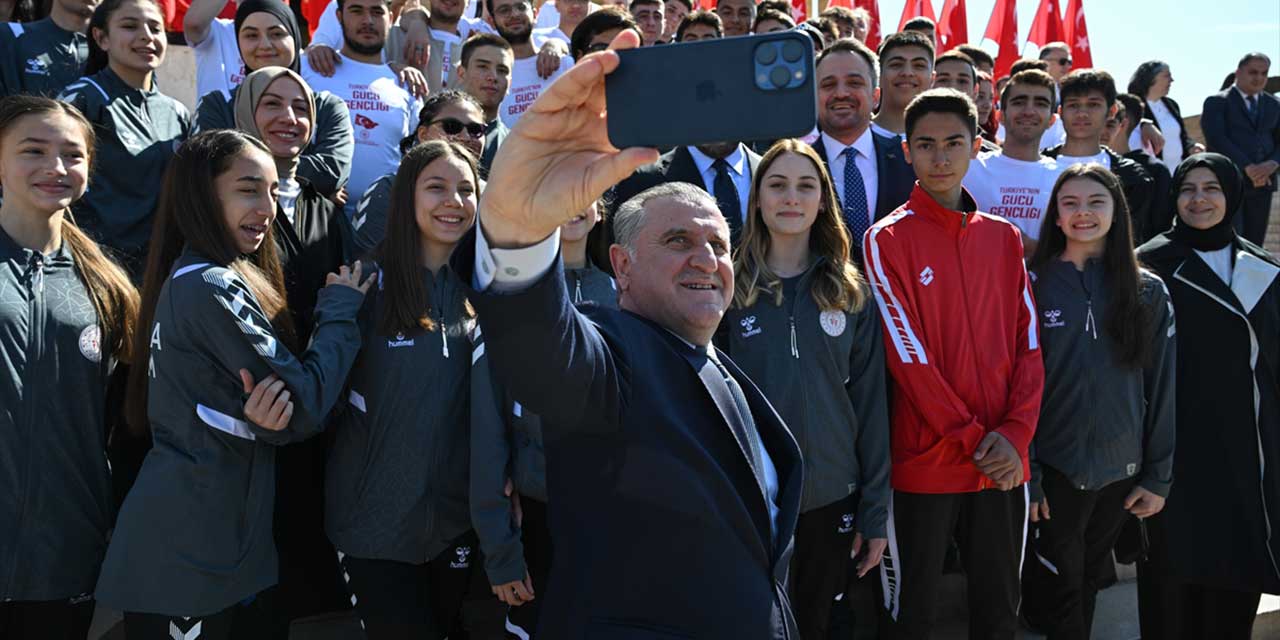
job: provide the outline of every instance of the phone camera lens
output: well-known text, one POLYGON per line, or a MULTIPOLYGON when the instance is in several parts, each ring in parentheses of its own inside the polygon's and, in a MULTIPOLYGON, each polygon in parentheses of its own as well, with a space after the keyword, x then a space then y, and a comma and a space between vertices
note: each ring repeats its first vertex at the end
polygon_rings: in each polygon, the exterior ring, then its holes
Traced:
POLYGON ((790 71, 784 67, 775 67, 770 72, 770 80, 774 86, 779 88, 784 87, 790 82, 790 71))
POLYGON ((804 50, 802 45, 795 40, 789 39, 782 45, 782 56, 785 61, 790 63, 794 63, 798 61, 802 58, 804 50))
POLYGON ((773 64, 777 58, 777 51, 774 43, 764 43, 757 48, 755 57, 758 64, 765 65, 773 64))

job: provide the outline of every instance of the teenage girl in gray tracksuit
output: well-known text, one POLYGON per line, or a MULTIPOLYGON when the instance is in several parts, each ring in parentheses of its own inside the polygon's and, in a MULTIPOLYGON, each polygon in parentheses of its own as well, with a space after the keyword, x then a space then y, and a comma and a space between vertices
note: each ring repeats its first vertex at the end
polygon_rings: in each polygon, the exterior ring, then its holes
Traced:
POLYGON ((1094 598, 1111 560, 1111 551, 1130 513, 1143 519, 1160 511, 1171 488, 1175 429, 1175 329, 1172 304, 1164 284, 1155 274, 1139 268, 1133 252, 1130 219, 1119 180, 1100 164, 1076 165, 1062 173, 1052 193, 1037 248, 1029 264, 1038 311, 1045 371, 1044 395, 1039 423, 1031 446, 1030 517, 1033 524, 1024 571, 1024 614, 1051 638, 1088 638, 1092 625, 1094 598))
POLYGON ((858 553, 858 572, 864 575, 877 565, 885 544, 889 497, 889 432, 883 339, 874 303, 854 264, 846 258, 852 245, 825 166, 808 145, 786 139, 772 146, 754 173, 746 229, 735 258, 735 301, 723 320, 716 341, 758 386, 795 436, 804 458, 804 487, 789 586, 802 638, 825 638, 833 600, 846 589, 850 551, 858 553))
POLYGON ((0 638, 15 640, 84 640, 95 609, 91 594, 106 547, 114 512, 110 469, 106 458, 108 382, 118 361, 128 360, 129 329, 137 320, 137 293, 125 274, 69 219, 68 206, 83 193, 92 160, 91 125, 72 106, 46 98, 14 96, 0 100, 0 179, 6 191, 0 217, 0 523, 0 638), (45 193, 58 185, 65 187, 57 198, 45 193))
POLYGON ((277 557, 272 532, 275 445, 308 438, 320 431, 360 346, 355 317, 369 282, 358 288, 350 275, 334 276, 319 294, 309 348, 296 357, 290 351, 291 334, 270 226, 277 207, 270 190, 275 174, 273 160, 262 144, 242 133, 224 130, 196 135, 179 150, 165 182, 172 204, 159 212, 143 300, 143 318, 135 341, 138 364, 132 368, 128 403, 131 421, 145 415, 154 443, 121 510, 98 583, 97 596, 106 606, 125 612, 125 628, 130 640, 181 637, 208 639, 264 637, 265 628, 231 628, 238 610, 277 581, 277 557), (247 416, 243 370, 256 382, 275 375, 286 387, 293 411, 286 424, 264 428, 247 416))
POLYGON ((479 412, 473 412, 471 370, 476 323, 459 279, 446 263, 453 247, 474 222, 479 181, 473 156, 457 145, 433 140, 406 153, 392 187, 387 236, 377 249, 378 281, 360 315, 363 346, 349 378, 343 410, 336 420, 326 475, 325 530, 337 550, 356 610, 369 640, 413 637, 431 639, 468 633, 471 638, 502 638, 503 609, 484 583, 479 550, 471 524, 468 502, 470 429, 479 412))
MULTIPOLYGON (((547 585, 553 552, 547 520, 546 460, 540 419, 503 390, 491 374, 486 356, 481 352, 472 368, 473 388, 478 396, 473 405, 491 417, 474 420, 471 438, 471 516, 484 552, 485 572, 498 597, 514 607, 508 615, 510 622, 531 636, 537 627, 541 601, 536 594, 547 585), (522 516, 520 523, 514 515, 513 499, 520 503, 522 516)), ((589 260, 588 237, 599 220, 600 207, 596 205, 561 227, 560 248, 565 267, 565 282, 573 303, 617 307, 617 291, 613 279, 589 260)))

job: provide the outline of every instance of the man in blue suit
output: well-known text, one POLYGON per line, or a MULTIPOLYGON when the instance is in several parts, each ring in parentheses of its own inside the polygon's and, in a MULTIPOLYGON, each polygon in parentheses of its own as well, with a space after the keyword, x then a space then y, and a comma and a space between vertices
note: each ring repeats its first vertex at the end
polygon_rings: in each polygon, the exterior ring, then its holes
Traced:
MULTIPOLYGON (((879 96, 876 54, 856 40, 841 40, 819 53, 816 63, 819 137, 812 145, 826 164, 840 200, 845 221, 856 248, 861 247, 864 234, 871 224, 889 214, 907 200, 915 184, 915 174, 905 160, 900 141, 876 134, 871 129, 871 110, 879 96)), ((861 250, 854 250, 854 259, 861 257, 861 250)))
POLYGON ((1236 70, 1234 87, 1206 98, 1200 123, 1209 149, 1230 157, 1245 175, 1247 187, 1242 204, 1242 216, 1237 216, 1238 228, 1244 238, 1261 247, 1264 243, 1273 192, 1277 189, 1275 173, 1280 166, 1280 100, 1265 91, 1271 59, 1261 53, 1249 53, 1241 59, 1236 70))
MULTIPOLYGON (((550 86, 523 116, 498 153, 480 204, 478 229, 460 243, 451 261, 455 271, 474 287, 470 293, 494 373, 519 402, 542 417, 547 465, 548 519, 555 550, 537 636, 559 640, 615 640, 695 638, 778 640, 798 638, 785 584, 800 499, 802 467, 797 444, 757 387, 709 343, 734 292, 728 227, 712 195, 685 182, 661 185, 624 203, 616 218, 617 243, 610 248, 621 310, 573 308, 562 274, 558 227, 597 200, 606 189, 658 155, 651 149, 614 150, 606 136, 604 77, 618 65, 616 52, 589 55, 550 86)), ((623 31, 611 45, 616 49, 637 46, 635 32, 623 31)))

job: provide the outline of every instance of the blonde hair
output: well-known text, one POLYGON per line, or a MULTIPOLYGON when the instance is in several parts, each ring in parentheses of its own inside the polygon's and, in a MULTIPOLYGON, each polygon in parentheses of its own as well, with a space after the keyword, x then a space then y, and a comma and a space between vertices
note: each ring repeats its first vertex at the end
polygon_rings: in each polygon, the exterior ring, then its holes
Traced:
POLYGON ((783 139, 774 144, 764 156, 752 177, 746 225, 734 262, 736 283, 733 305, 741 309, 753 306, 762 293, 771 294, 775 305, 780 306, 783 301, 783 289, 780 277, 769 268, 766 260, 771 246, 771 236, 764 222, 758 196, 764 176, 775 161, 786 154, 801 156, 811 162, 819 176, 821 197, 817 217, 810 231, 809 244, 812 252, 826 260, 818 266, 811 290, 814 299, 820 309, 853 312, 861 309, 868 299, 866 285, 857 267, 849 258, 852 244, 842 216, 832 181, 822 161, 810 145, 796 139, 783 139))

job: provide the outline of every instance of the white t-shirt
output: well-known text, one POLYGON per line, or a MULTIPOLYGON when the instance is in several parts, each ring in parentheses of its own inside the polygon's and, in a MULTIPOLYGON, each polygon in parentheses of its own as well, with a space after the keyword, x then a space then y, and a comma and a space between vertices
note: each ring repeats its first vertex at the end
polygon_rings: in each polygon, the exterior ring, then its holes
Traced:
POLYGON ((499 107, 499 117, 505 126, 513 128, 521 115, 537 98, 543 90, 573 65, 574 61, 568 56, 563 57, 559 68, 549 78, 543 79, 537 74, 537 55, 520 60, 516 60, 513 65, 509 91, 499 107))
MULTIPOLYGON (((1045 131, 1042 135, 1039 146, 1040 152, 1065 143, 1066 139, 1066 134, 1060 118, 1052 123, 1045 131)), ((997 129, 996 138, 1003 143, 1007 133, 1002 122, 997 129)))
POLYGON ((1002 151, 993 151, 979 154, 970 164, 962 184, 974 199, 979 210, 1005 219, 1017 226, 1024 236, 1033 240, 1039 237, 1044 214, 1047 209, 1052 189, 1062 168, 1055 160, 1042 156, 1036 161, 1024 161, 1005 156, 1002 151))
POLYGON ((1165 140, 1165 144, 1159 159, 1173 172, 1181 162, 1183 154, 1181 135, 1182 128, 1177 119, 1161 100, 1147 102, 1165 140))
POLYGON ((446 85, 451 75, 448 71, 460 62, 452 59, 452 49, 455 45, 459 46, 463 43, 474 33, 496 33, 488 24, 481 19, 464 16, 459 21, 457 34, 436 29, 431 29, 431 35, 433 39, 438 40, 445 43, 440 61, 432 60, 429 64, 439 64, 442 71, 440 76, 446 85))
POLYGON ((348 195, 347 211, 353 211, 360 197, 378 177, 396 171, 401 159, 399 142, 415 130, 422 102, 399 84, 396 76, 387 65, 363 63, 344 57, 332 77, 327 78, 317 73, 304 61, 301 74, 314 91, 328 91, 344 100, 352 118, 355 145, 351 173, 346 188, 348 195))
POLYGON ((531 37, 531 43, 536 50, 540 50, 547 40, 552 39, 556 39, 561 41, 568 47, 570 44, 570 38, 560 30, 558 26, 554 26, 547 28, 537 28, 533 30, 531 37))
POLYGON ((1097 154, 1083 157, 1079 156, 1073 156, 1061 155, 1056 159, 1062 169, 1078 164, 1093 163, 1097 163, 1108 169, 1112 168, 1111 167, 1109 154, 1104 149, 1097 154))
POLYGON ((295 216, 296 202, 302 191, 301 184, 295 179, 284 178, 280 181, 278 192, 278 202, 281 209, 285 214, 290 224, 295 224, 295 216))
POLYGON ((240 54, 233 20, 215 18, 210 24, 206 38, 194 47, 196 66, 196 97, 200 98, 214 91, 222 91, 229 100, 231 90, 238 86, 244 79, 243 64, 240 54))
POLYGON ((537 29, 558 28, 560 20, 560 15, 555 5, 555 0, 547 0, 538 11, 535 26, 537 29))

